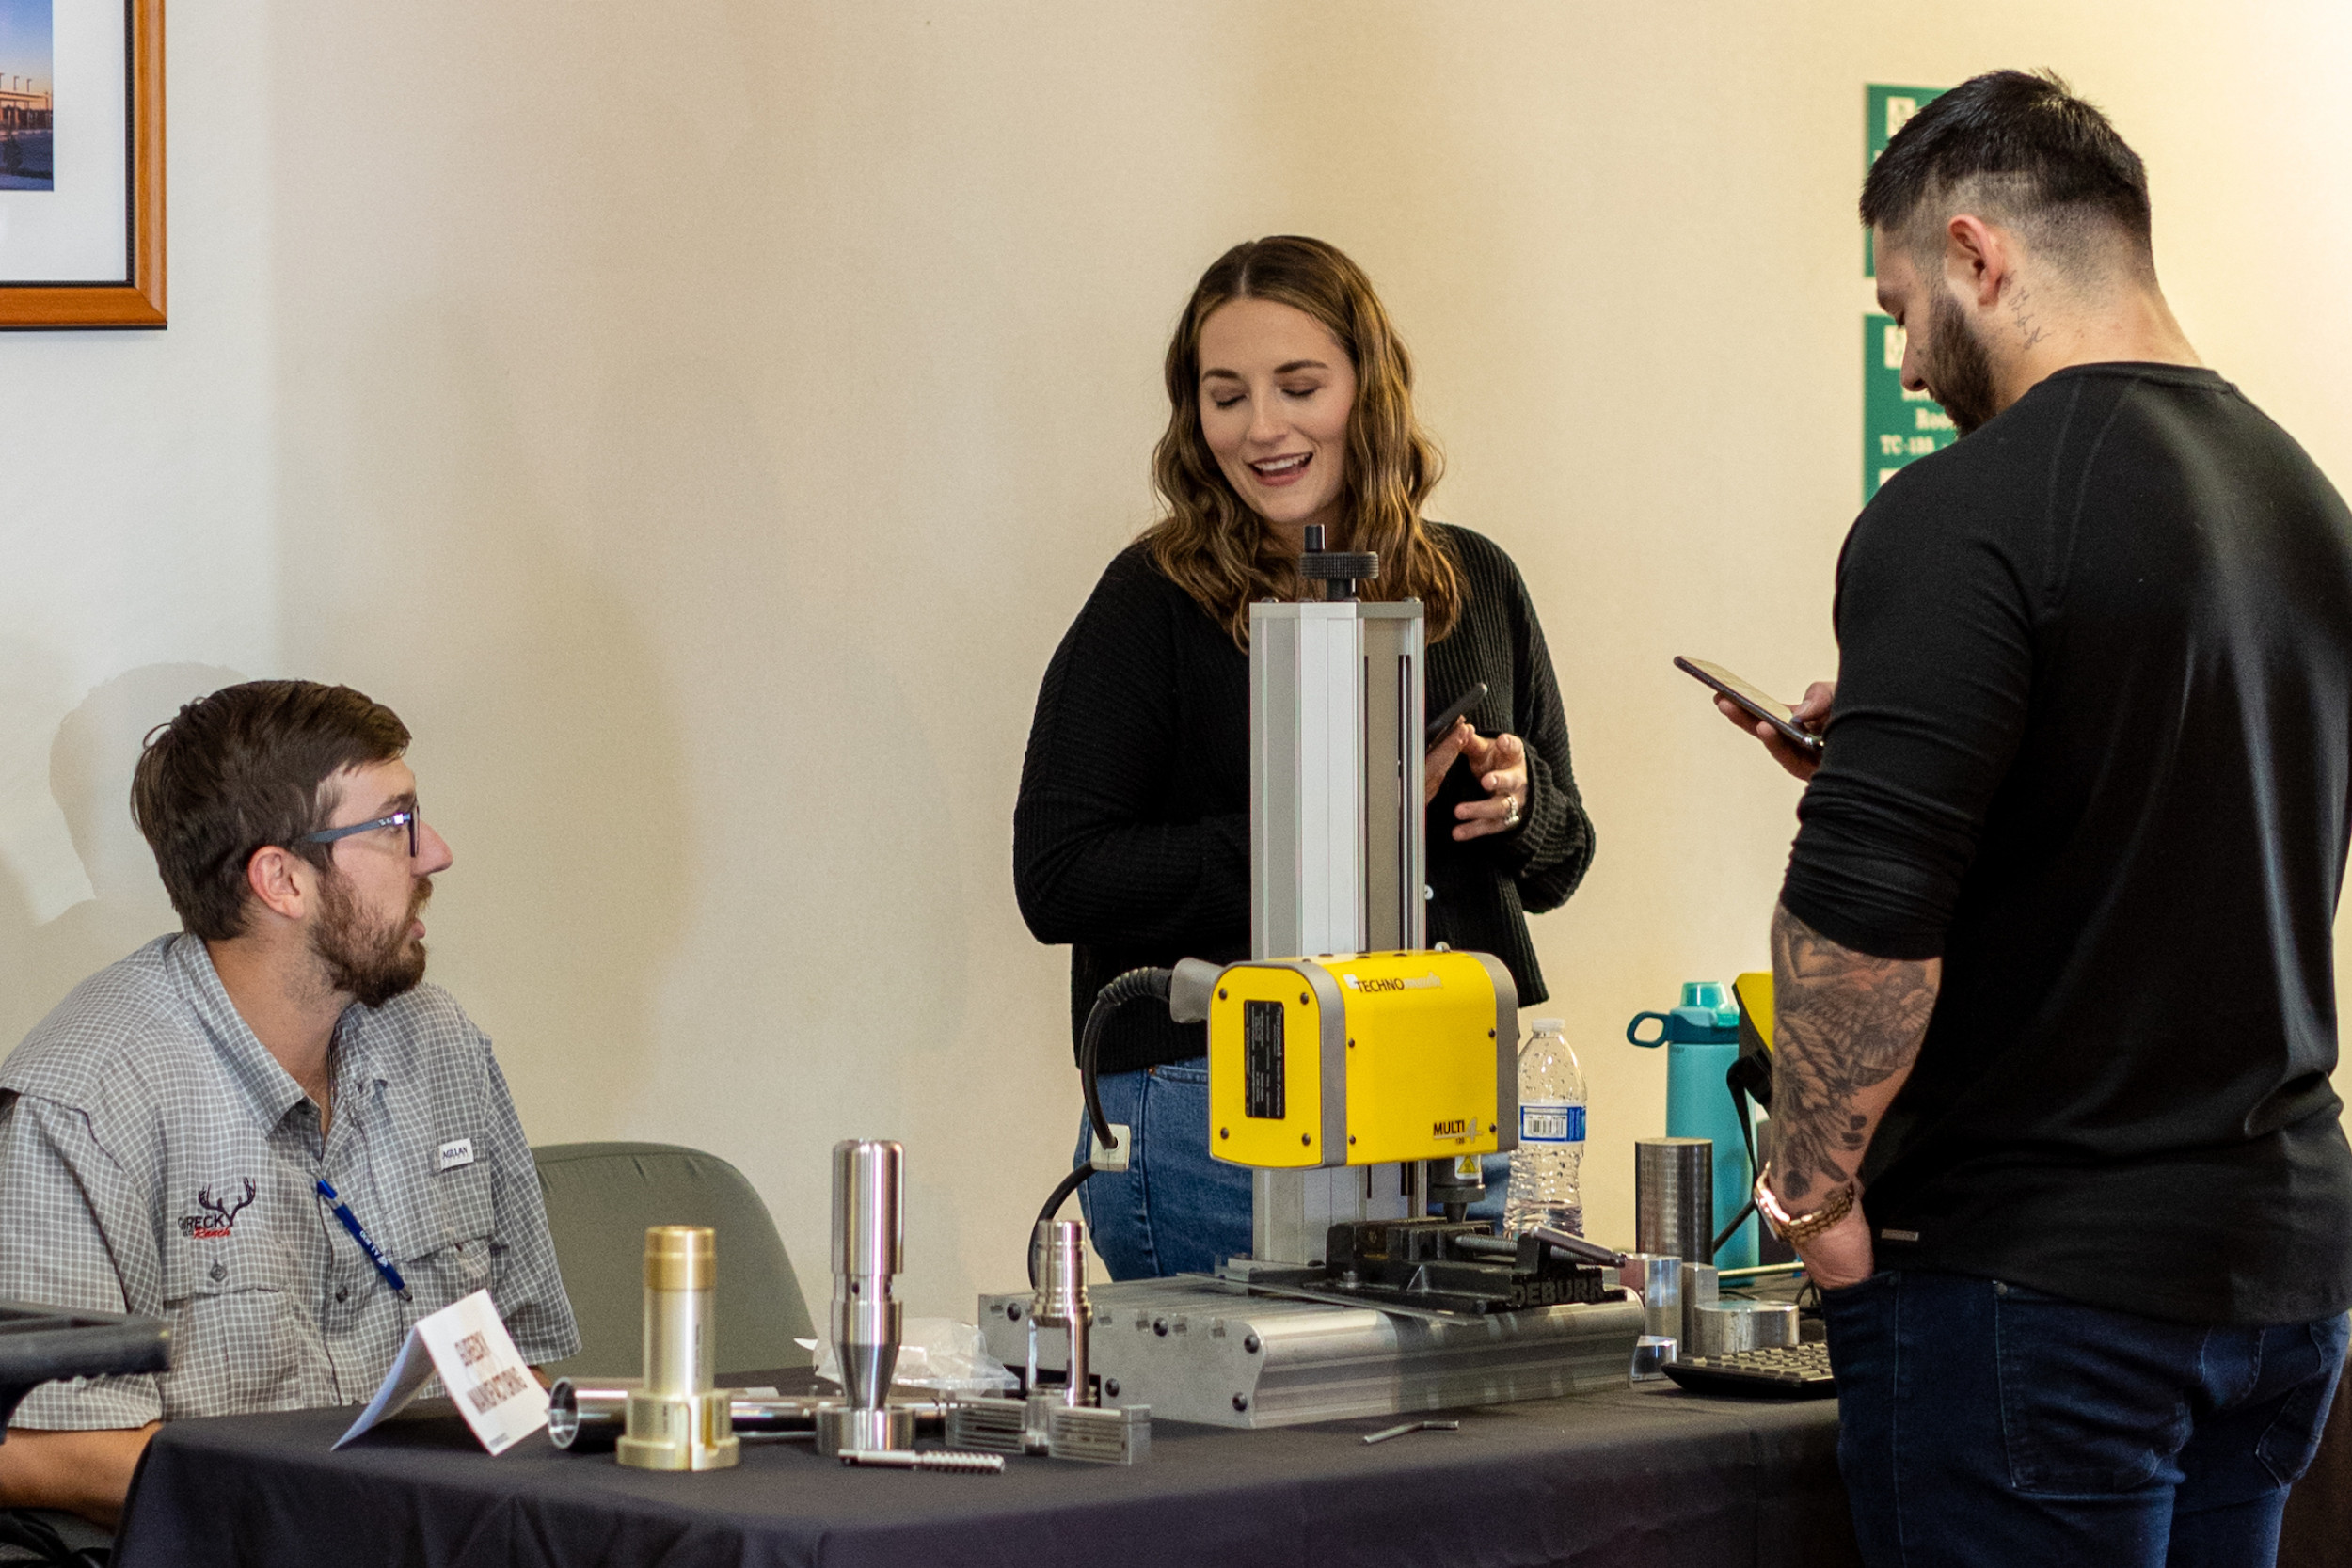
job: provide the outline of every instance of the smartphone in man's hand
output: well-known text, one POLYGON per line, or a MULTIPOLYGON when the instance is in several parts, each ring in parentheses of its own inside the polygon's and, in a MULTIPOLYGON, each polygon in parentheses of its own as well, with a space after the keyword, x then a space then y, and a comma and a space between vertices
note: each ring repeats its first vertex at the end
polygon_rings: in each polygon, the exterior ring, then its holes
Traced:
POLYGON ((1795 724, 1788 705, 1781 704, 1722 666, 1677 656, 1674 664, 1756 718, 1769 723, 1807 759, 1818 763, 1823 754, 1822 738, 1795 724))

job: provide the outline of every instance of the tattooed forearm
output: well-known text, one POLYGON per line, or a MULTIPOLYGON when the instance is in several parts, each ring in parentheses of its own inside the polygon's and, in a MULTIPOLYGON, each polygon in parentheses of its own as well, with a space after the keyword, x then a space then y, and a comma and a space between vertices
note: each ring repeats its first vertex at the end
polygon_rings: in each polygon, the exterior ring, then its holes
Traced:
POLYGON ((1784 908, 1776 908, 1772 933, 1775 979, 1772 1122, 1778 1132, 1772 1165, 1773 1192, 1792 1209, 1821 1199, 1854 1175, 1881 1116, 1911 1070, 1940 985, 1940 959, 1915 961, 1881 958, 1849 950, 1814 931, 1784 908))

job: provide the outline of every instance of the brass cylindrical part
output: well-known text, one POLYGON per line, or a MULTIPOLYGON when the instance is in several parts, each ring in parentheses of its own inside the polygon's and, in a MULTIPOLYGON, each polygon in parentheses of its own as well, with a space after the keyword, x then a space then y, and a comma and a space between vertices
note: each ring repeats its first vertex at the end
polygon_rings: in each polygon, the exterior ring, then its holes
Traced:
POLYGON ((708 1291, 716 1288, 715 1231, 709 1227, 662 1226, 647 1228, 644 1258, 644 1288, 661 1291, 708 1291))
POLYGON ((733 1434, 729 1392, 713 1388, 715 1352, 715 1232, 707 1227, 665 1226, 648 1228, 645 1241, 643 1334, 644 1374, 641 1386, 627 1396, 627 1433, 616 1446, 619 1463, 635 1467, 664 1470, 699 1470, 732 1466, 739 1459, 739 1440, 733 1434))
POLYGON ((643 1375, 644 1391, 658 1395, 691 1396, 710 1388, 715 1382, 715 1233, 710 1227, 666 1226, 648 1228, 645 1243, 643 1331, 643 1375))

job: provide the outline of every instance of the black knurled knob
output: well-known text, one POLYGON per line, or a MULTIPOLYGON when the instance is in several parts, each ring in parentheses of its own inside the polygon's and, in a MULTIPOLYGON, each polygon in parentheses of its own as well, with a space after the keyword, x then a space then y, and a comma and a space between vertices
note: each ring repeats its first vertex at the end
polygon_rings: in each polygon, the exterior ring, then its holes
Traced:
POLYGON ((1359 581, 1376 579, 1379 574, 1378 555, 1375 552, 1347 552, 1323 551, 1303 553, 1300 559, 1300 573, 1303 578, 1314 580, 1359 581))

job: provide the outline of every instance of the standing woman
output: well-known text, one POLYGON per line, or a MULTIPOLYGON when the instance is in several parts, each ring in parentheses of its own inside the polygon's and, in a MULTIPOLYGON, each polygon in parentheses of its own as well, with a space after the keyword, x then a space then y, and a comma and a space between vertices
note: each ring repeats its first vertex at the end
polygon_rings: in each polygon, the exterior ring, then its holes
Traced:
MULTIPOLYGON (((1568 737, 1553 671, 1529 594, 1510 558, 1482 535, 1420 516, 1440 462, 1412 414, 1410 363, 1364 273, 1336 248, 1314 239, 1280 236, 1237 245, 1200 279, 1166 356, 1170 420, 1154 452, 1153 478, 1167 514, 1113 561, 1054 656, 1042 681, 1015 813, 1014 883, 1026 924, 1041 942, 1071 943, 1073 1041, 1100 988, 1130 968, 1249 957, 1248 605, 1304 596, 1297 568, 1307 525, 1324 525, 1328 549, 1377 552, 1381 574, 1361 597, 1424 604, 1427 704, 1438 711, 1483 680, 1489 693, 1428 755, 1427 941, 1501 957, 1517 981, 1522 1008, 1547 998, 1524 916, 1556 908, 1575 890, 1593 856, 1594 835, 1570 771, 1568 737)), ((1210 1158, 1204 1026, 1173 1024, 1163 1008, 1133 1005, 1113 1014, 1099 1044, 1100 1096, 1108 1119, 1132 1129, 1130 1169, 1097 1175, 1080 1190, 1095 1247, 1118 1279, 1202 1271, 1251 1245, 1251 1175, 1210 1158)), ((1090 1158, 1090 1132, 1082 1132, 1076 1163, 1090 1158)))

